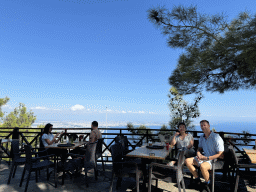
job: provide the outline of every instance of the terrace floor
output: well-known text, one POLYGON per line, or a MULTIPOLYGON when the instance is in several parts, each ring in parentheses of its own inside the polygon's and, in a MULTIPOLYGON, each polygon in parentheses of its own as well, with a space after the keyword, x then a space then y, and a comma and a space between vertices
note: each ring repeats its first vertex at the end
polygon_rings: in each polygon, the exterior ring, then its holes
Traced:
MULTIPOLYGON (((101 171, 102 169, 99 163, 99 174, 98 181, 95 181, 93 175, 93 171, 88 174, 89 178, 89 188, 86 188, 84 182, 83 183, 84 178, 82 176, 75 178, 73 184, 71 180, 68 175, 63 186, 61 183, 61 174, 58 178, 58 186, 56 189, 54 186, 54 179, 52 174, 49 181, 46 180, 46 171, 41 171, 39 178, 38 183, 35 182, 35 175, 36 174, 32 173, 28 188, 28 192, 32 191, 41 192, 49 191, 54 192, 60 191, 65 192, 80 192, 84 191, 93 192, 105 192, 109 191, 110 182, 111 176, 111 169, 112 165, 107 163, 105 172, 101 171)), ((10 170, 8 163, 2 160, 0 167, 0 192, 10 191, 14 192, 19 191, 24 191, 26 182, 26 174, 22 187, 19 187, 20 178, 23 170, 23 166, 18 167, 16 173, 15 178, 12 178, 10 185, 7 185, 7 182, 10 170)), ((132 178, 124 178, 122 182, 122 187, 118 190, 115 189, 116 179, 115 180, 113 188, 113 192, 118 191, 122 192, 127 191, 135 191, 135 180, 132 178)), ((158 188, 151 191, 159 192, 174 192, 178 191, 177 184, 175 183, 166 183, 160 180, 159 179, 158 188)), ((246 192, 244 191, 256 192, 255 186, 249 186, 246 180, 240 179, 239 187, 239 191, 246 192)), ((215 191, 221 192, 222 191, 230 191, 229 185, 227 184, 216 182, 215 187, 215 191)), ((190 176, 186 175, 184 176, 186 187, 186 191, 191 192, 197 190, 188 188, 190 176)), ((215 180, 221 180, 221 175, 217 175, 215 180)), ((153 180, 153 186, 155 183, 153 180)))

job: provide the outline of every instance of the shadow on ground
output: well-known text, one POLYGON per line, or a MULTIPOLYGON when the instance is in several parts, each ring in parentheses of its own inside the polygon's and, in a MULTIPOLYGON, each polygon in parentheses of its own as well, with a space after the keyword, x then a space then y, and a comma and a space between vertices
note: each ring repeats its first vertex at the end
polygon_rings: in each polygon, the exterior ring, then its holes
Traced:
MULTIPOLYGON (((47 181, 46 176, 46 171, 41 171, 37 184, 35 180, 35 175, 36 174, 32 173, 28 188, 28 192, 44 192, 48 191, 55 192, 61 191, 72 192, 80 192, 84 191, 93 192, 105 192, 109 191, 111 176, 112 167, 110 163, 105 166, 105 172, 103 172, 100 163, 99 166, 99 174, 98 181, 95 180, 93 171, 92 169, 88 175, 89 183, 89 188, 86 188, 83 174, 78 177, 74 178, 73 183, 71 178, 68 175, 65 179, 64 185, 61 185, 62 178, 60 173, 58 180, 58 185, 56 189, 54 186, 54 180, 53 173, 50 177, 49 181, 47 181)), ((6 161, 2 161, 0 165, 0 192, 11 191, 13 192, 24 191, 26 182, 26 174, 22 187, 19 187, 20 180, 21 176, 24 166, 18 167, 16 173, 15 177, 11 179, 11 183, 7 186, 7 182, 9 175, 10 167, 6 161)), ((166 183, 159 180, 158 184, 158 188, 155 187, 155 181, 152 181, 152 191, 157 192, 174 192, 178 191, 177 184, 175 183, 166 183)), ((116 188, 116 178, 113 186, 113 192, 136 191, 135 186, 135 178, 123 178, 121 186, 117 191, 116 188)), ((228 184, 217 182, 222 180, 222 175, 217 174, 216 178, 215 191, 219 192, 224 191, 230 191, 230 187, 228 184)), ((251 186, 245 181, 241 179, 239 185, 239 191, 245 192, 246 191, 256 191, 255 186, 251 186)), ((185 180, 186 190, 187 192, 197 191, 194 189, 189 189, 190 177, 191 176, 185 175, 184 180, 185 180)), ((171 177, 173 178, 173 182, 176 182, 175 176, 176 177, 175 173, 170 173, 171 177)), ((142 190, 142 186, 140 191, 148 191, 146 190, 142 190)))

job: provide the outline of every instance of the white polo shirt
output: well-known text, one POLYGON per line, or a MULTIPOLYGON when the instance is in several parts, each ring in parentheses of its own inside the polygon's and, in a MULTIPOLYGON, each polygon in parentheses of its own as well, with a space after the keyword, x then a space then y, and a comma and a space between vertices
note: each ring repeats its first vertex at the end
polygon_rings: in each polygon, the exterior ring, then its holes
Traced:
POLYGON ((222 138, 217 134, 213 132, 212 131, 207 139, 206 139, 204 134, 200 136, 199 140, 199 144, 198 147, 203 149, 204 153, 204 156, 208 156, 206 157, 212 156, 216 154, 221 151, 224 151, 224 143, 222 138))

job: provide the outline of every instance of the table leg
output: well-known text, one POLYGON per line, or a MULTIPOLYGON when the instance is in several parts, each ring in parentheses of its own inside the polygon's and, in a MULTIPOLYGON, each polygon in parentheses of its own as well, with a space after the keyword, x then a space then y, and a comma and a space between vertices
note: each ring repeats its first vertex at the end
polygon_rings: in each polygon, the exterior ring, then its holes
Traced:
POLYGON ((148 159, 146 159, 142 158, 142 170, 144 178, 142 187, 143 191, 147 191, 147 186, 146 188, 148 181, 149 177, 148 173, 149 175, 149 171, 147 165, 151 165, 149 164, 154 160, 148 159))

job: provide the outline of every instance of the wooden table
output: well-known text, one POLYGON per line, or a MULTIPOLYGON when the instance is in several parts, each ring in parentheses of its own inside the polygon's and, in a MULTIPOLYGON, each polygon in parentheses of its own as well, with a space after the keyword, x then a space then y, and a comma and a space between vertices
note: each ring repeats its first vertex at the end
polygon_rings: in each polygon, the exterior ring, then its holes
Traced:
POLYGON ((88 143, 87 141, 83 141, 79 142, 74 142, 74 144, 73 142, 74 146, 66 147, 61 147, 57 146, 61 143, 55 143, 51 145, 46 146, 45 148, 60 149, 66 149, 66 150, 70 149, 74 149, 82 145, 84 145, 88 143))
POLYGON ((84 145, 88 143, 88 141, 81 141, 79 142, 73 142, 74 146, 66 147, 61 147, 57 146, 61 143, 55 143, 51 145, 46 146, 45 148, 48 149, 52 149, 56 150, 55 156, 57 156, 61 154, 61 159, 62 165, 61 172, 63 171, 62 185, 64 184, 64 180, 65 174, 63 170, 64 170, 64 162, 66 161, 67 157, 68 150, 77 148, 78 147, 82 145, 84 145))
POLYGON ((243 148, 243 150, 244 150, 246 154, 249 158, 251 162, 252 163, 256 164, 256 150, 252 149, 247 149, 243 148))
MULTIPOLYGON (((146 144, 139 148, 138 148, 131 152, 126 155, 128 157, 140 158, 149 159, 153 160, 154 159, 164 160, 168 155, 172 149, 174 147, 170 146, 168 151, 165 146, 163 149, 150 149, 146 147, 149 144, 146 144), (150 154, 154 153, 154 156, 150 155, 150 154)), ((153 145, 161 145, 161 143, 156 143, 153 145)))
MULTIPOLYGON (((149 145, 147 144, 144 145, 125 155, 128 157, 137 158, 141 158, 142 166, 142 171, 144 175, 143 188, 146 189, 146 184, 148 180, 148 171, 146 167, 146 165, 151 163, 154 160, 165 160, 168 155, 172 149, 173 147, 174 146, 170 146, 168 151, 165 146, 163 149, 150 149, 145 146, 149 145), (154 153, 154 155, 151 154, 154 153)), ((155 143, 152 145, 161 145, 161 143, 155 143)))

